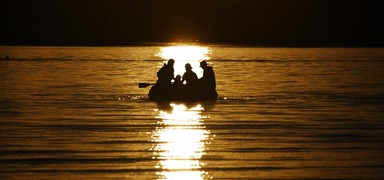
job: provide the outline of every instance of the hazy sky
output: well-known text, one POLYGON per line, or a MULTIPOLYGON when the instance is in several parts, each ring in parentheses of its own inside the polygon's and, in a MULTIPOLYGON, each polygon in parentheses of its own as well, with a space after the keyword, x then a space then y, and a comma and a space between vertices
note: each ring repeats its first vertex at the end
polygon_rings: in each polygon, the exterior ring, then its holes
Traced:
POLYGON ((384 35, 382 7, 380 1, 358 0, 7 0, 3 0, 0 13, 1 23, 0 44, 14 43, 25 44, 67 44, 122 43, 134 41, 158 41, 197 40, 205 42, 234 42, 284 44, 297 43, 356 44, 383 45, 384 35))

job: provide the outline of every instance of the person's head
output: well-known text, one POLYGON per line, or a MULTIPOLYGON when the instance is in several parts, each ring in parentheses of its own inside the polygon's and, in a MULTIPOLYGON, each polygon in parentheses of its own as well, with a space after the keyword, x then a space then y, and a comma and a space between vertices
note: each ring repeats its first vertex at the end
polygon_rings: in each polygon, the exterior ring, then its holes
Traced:
POLYGON ((205 60, 200 62, 200 67, 203 68, 203 69, 207 67, 207 62, 205 60))
POLYGON ((174 59, 169 59, 167 64, 171 66, 173 66, 175 62, 174 59))
POLYGON ((185 69, 188 71, 192 69, 192 67, 190 63, 186 63, 185 65, 185 69))
POLYGON ((175 78, 175 81, 181 81, 181 75, 177 75, 175 78))

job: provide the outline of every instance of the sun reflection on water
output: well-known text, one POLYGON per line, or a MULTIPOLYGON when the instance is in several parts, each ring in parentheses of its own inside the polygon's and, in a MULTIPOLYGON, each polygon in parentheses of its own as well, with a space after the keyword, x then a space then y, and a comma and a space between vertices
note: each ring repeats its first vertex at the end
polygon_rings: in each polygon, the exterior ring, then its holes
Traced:
POLYGON ((175 61, 174 68, 175 72, 175 76, 179 74, 180 75, 182 76, 185 71, 185 65, 186 63, 190 63, 192 67, 194 72, 196 73, 199 78, 202 76, 202 69, 200 68, 199 61, 205 60, 209 60, 210 59, 209 55, 211 51, 208 47, 198 46, 182 45, 178 45, 180 46, 173 46, 161 47, 159 53, 156 54, 156 56, 160 57, 166 61, 166 60, 170 59, 174 59, 175 61))
POLYGON ((183 104, 170 104, 170 108, 168 111, 156 109, 160 114, 155 118, 159 118, 158 124, 158 128, 152 132, 152 140, 155 144, 152 150, 154 151, 154 158, 160 160, 155 167, 160 170, 158 171, 159 179, 207 179, 209 174, 201 169, 205 164, 199 161, 205 153, 206 145, 209 141, 210 132, 206 130, 203 124, 203 119, 208 118, 201 115, 201 112, 205 109, 199 104, 190 108, 189 108, 183 104))

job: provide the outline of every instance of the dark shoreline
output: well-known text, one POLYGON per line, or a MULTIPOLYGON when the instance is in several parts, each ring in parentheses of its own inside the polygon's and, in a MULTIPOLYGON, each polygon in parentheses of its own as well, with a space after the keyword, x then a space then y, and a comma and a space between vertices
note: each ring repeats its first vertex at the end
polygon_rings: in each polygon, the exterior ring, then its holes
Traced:
POLYGON ((0 42, 0 46, 76 46, 101 47, 108 46, 112 47, 129 46, 160 46, 178 44, 187 44, 210 45, 236 46, 251 47, 286 47, 290 48, 295 47, 303 48, 308 47, 365 47, 369 48, 372 47, 384 47, 384 42, 358 41, 351 40, 331 41, 299 41, 301 40, 293 41, 282 42, 262 41, 240 41, 232 40, 234 41, 212 40, 205 41, 193 40, 144 40, 142 41, 130 41, 124 42, 112 41, 108 42, 104 41, 57 41, 46 42, 40 41, 20 42, 16 41, 12 42, 0 42))

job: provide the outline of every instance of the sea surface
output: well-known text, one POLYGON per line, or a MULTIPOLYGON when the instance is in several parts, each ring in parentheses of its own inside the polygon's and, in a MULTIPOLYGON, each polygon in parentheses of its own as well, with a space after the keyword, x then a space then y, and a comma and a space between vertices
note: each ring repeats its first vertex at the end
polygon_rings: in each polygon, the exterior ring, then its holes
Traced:
POLYGON ((78 47, 0 46, 0 179, 306 179, 384 179, 384 48, 272 48, 220 45, 155 44, 151 45, 120 47, 78 47), (190 62, 201 78, 198 62, 204 59, 215 69, 219 98, 215 101, 191 102, 154 102, 147 99, 148 88, 138 88, 138 82, 155 83, 157 78, 156 72, 169 57, 176 60, 175 73, 182 74, 184 64, 190 62))

